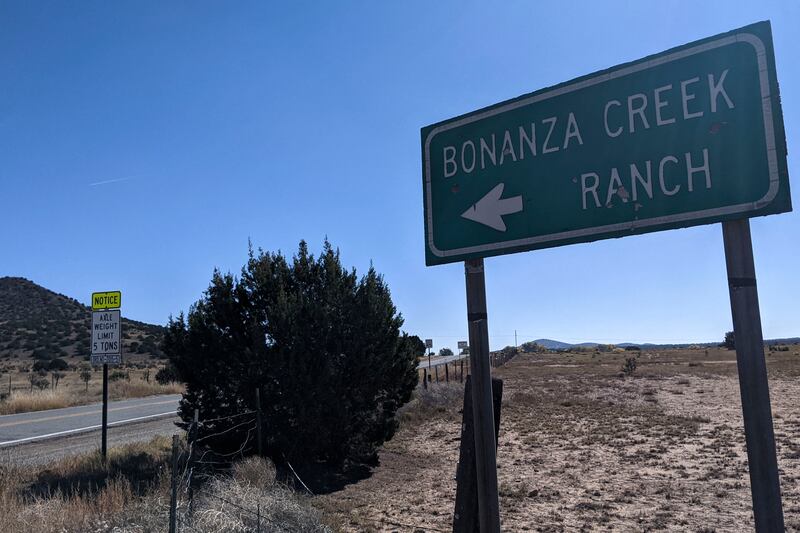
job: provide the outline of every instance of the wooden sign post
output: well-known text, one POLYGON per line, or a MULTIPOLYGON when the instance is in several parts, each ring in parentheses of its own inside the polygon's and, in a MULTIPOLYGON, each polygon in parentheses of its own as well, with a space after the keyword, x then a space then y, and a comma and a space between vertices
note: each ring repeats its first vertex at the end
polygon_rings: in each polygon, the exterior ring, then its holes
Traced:
POLYGON ((472 382, 472 398, 474 425, 476 469, 477 471, 480 533, 500 533, 499 505, 496 463, 496 446, 492 395, 491 374, 489 362, 489 344, 484 269, 484 262, 482 258, 465 261, 466 288, 472 382))
POLYGON ((736 352, 753 506, 754 519, 757 532, 773 532, 784 531, 784 527, 775 442, 764 350, 749 220, 741 219, 722 223, 729 289, 734 330, 734 339, 736 352))

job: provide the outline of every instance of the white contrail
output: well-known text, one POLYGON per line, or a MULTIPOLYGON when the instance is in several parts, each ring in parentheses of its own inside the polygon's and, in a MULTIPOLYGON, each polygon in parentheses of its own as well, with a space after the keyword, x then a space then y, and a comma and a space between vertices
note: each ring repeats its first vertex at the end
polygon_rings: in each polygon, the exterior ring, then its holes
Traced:
POLYGON ((126 181, 133 179, 136 176, 130 176, 128 177, 118 178, 107 180, 91 183, 90 182, 89 186, 96 186, 114 183, 126 181))

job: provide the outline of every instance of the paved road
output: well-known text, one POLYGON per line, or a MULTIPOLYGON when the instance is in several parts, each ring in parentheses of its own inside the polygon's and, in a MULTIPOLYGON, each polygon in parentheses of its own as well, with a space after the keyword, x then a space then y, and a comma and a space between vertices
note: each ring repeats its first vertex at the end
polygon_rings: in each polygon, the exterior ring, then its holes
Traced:
MULTIPOLYGON (((28 441, 20 444, 0 447, 0 467, 5 464, 30 465, 44 465, 65 457, 99 450, 101 442, 100 430, 96 429, 80 433, 74 433, 39 441, 28 441)), ((178 416, 148 419, 110 428, 108 435, 108 444, 109 448, 125 444, 150 441, 154 437, 158 435, 168 436, 175 434, 182 434, 183 430, 176 427, 175 422, 179 421, 178 416)))
MULTIPOLYGON (((19 414, 0 416, 0 448, 23 444, 35 441, 97 430, 101 424, 101 403, 89 405, 19 414)), ((109 402, 108 419, 110 428, 117 426, 175 416, 181 395, 164 395, 109 402)), ((114 433, 110 430, 109 435, 114 433)))
MULTIPOLYGON (((42 463, 71 454, 84 452, 100 447, 101 403, 89 405, 11 415, 0 416, 0 462, 4 459, 28 462, 42 463)), ((178 431, 174 424, 178 419, 176 415, 180 395, 164 395, 109 402, 109 446, 138 441, 145 441, 159 434, 171 434, 178 431)), ((429 364, 433 367, 442 365, 468 357, 463 355, 432 356, 429 364)), ((419 362, 419 368, 428 368, 428 357, 419 362)))
MULTIPOLYGON (((467 358, 469 355, 453 355, 451 356, 432 356, 430 359, 430 367, 433 367, 442 365, 463 359, 467 358)), ((421 369, 425 368, 429 368, 429 364, 428 357, 426 356, 418 362, 418 368, 421 369)))

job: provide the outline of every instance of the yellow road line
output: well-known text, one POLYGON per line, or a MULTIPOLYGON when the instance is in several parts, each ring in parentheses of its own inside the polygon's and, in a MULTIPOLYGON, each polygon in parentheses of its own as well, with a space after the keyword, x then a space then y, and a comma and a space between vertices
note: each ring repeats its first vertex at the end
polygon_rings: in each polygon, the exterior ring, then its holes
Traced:
MULTIPOLYGON (((76 417, 84 416, 101 412, 101 408, 96 411, 90 411, 78 413, 38 418, 0 424, 0 428, 9 427, 40 422, 57 420, 76 417)), ((174 403, 174 399, 169 401, 155 402, 124 407, 111 408, 107 411, 113 412, 139 408, 142 407, 169 404, 174 403)))

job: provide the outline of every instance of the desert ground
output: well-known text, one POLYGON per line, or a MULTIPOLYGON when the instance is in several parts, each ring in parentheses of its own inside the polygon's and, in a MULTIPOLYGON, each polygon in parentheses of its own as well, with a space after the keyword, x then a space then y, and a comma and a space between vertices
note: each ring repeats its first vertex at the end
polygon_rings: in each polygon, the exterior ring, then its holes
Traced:
MULTIPOLYGON (((507 531, 753 531, 752 509, 735 356, 735 352, 720 348, 612 353, 522 354, 493 371, 494 376, 505 380, 498 453, 498 468, 502 530, 507 531), (626 358, 636 356, 637 368, 629 377, 620 372, 626 358)), ((462 385, 453 382, 419 390, 416 399, 405 408, 399 433, 380 451, 380 463, 369 477, 331 494, 316 497, 315 503, 337 517, 340 529, 354 532, 451 530, 461 419, 462 385)), ((766 353, 787 532, 800 529, 800 346, 792 345, 766 353)))

